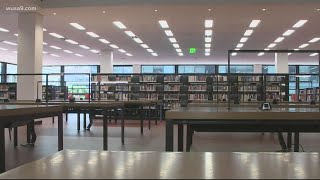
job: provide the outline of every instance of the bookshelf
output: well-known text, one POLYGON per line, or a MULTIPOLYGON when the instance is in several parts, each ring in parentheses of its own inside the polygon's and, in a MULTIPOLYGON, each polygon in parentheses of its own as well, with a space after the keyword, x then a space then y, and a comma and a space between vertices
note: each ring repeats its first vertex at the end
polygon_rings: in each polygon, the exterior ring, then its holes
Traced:
POLYGON ((7 99, 12 100, 16 100, 17 88, 16 83, 0 83, 0 100, 3 101, 7 99))

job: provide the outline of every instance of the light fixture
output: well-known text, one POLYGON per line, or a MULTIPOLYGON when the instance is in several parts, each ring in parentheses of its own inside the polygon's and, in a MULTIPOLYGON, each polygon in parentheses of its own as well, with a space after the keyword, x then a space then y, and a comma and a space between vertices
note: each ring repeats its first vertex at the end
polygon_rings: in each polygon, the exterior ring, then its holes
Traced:
POLYGON ((53 14, 54 15, 56 15, 55 11, 53 14))
POLYGON ((263 7, 262 11, 266 11, 265 7, 264 9, 263 7))
POLYGON ((100 51, 93 49, 90 50, 90 51, 97 54, 97 53, 101 52, 100 51))
POLYGON ((140 44, 141 46, 142 47, 147 49, 148 47, 149 49, 149 46, 145 44, 140 44))
POLYGON ((205 28, 212 28, 213 26, 213 20, 205 20, 205 28))
POLYGON ((75 44, 75 45, 80 43, 77 42, 69 39, 65 40, 65 41, 71 44, 75 44))
POLYGON ((314 43, 320 40, 320 38, 313 38, 313 39, 308 42, 310 43, 314 43))
POLYGON ((115 21, 112 23, 120 29, 127 29, 127 28, 122 22, 118 21, 115 21))
POLYGON ((67 53, 72 54, 74 52, 67 50, 62 50, 67 53))
POLYGON ((283 32, 283 36, 290 36, 291 34, 295 32, 295 30, 287 30, 284 34, 283 32))
POLYGON ((49 43, 43 42, 43 45, 47 45, 49 43))
POLYGON ((0 50, 7 51, 9 49, 4 48, 0 48, 0 50))
POLYGON ((18 37, 18 34, 14 34, 14 35, 18 37))
POLYGON ((251 28, 255 28, 260 24, 261 20, 254 20, 250 23, 249 27, 251 28))
POLYGON ((56 57, 61 57, 58 55, 54 54, 50 54, 51 56, 56 57))
POLYGON ((234 52, 235 53, 230 54, 233 56, 236 56, 238 54, 234 52))
POLYGON ((171 30, 165 30, 165 34, 170 37, 171 36, 173 36, 173 34, 171 30))
POLYGON ((247 37, 244 37, 240 39, 241 44, 242 43, 244 43, 249 39, 247 37))
POLYGON ((208 11, 209 11, 213 10, 209 8, 208 11))
POLYGON ((205 40, 206 43, 210 43, 212 40, 212 38, 210 37, 206 37, 205 40))
POLYGON ((317 53, 310 54, 311 57, 319 55, 317 54, 319 53, 317 53))
POLYGON ((126 55, 132 57, 133 55, 129 53, 126 53, 126 55))
POLYGON ((293 24, 293 28, 299 28, 303 26, 307 21, 308 23, 308 20, 299 20, 294 26, 293 24))
POLYGON ((155 52, 151 49, 145 49, 149 52, 152 53, 155 52))
POLYGON ((49 46, 54 49, 60 50, 62 48, 55 46, 49 46))
POLYGON ((306 47, 310 45, 308 44, 303 44, 298 47, 301 48, 301 49, 306 47))
POLYGON ((169 41, 172 43, 176 43, 177 42, 175 38, 169 38, 169 41))
POLYGON ((93 32, 87 32, 85 33, 92 37, 96 38, 101 37, 93 32))
POLYGON ((212 30, 205 30, 205 36, 212 36, 212 30))
POLYGON ((103 11, 103 14, 107 13, 105 12, 107 11, 103 11))
POLYGON ((262 52, 261 52, 257 55, 260 56, 262 56, 266 53, 262 52))
POLYGON ((122 53, 126 53, 126 51, 122 49, 117 50, 122 53))
POLYGON ((288 53, 288 57, 289 56, 293 53, 288 53))
POLYGON ((268 48, 263 49, 266 51, 267 51, 271 50, 268 48))
POLYGON ((131 37, 136 37, 136 35, 131 31, 125 31, 126 34, 131 37))
POLYGON ((182 53, 178 53, 179 56, 184 56, 184 54, 182 53))
POLYGON ((156 53, 151 53, 153 57, 154 56, 158 56, 158 54, 156 53))
POLYGON ((211 44, 205 44, 205 48, 211 48, 211 44))
POLYGON ((83 57, 83 55, 79 54, 75 54, 76 56, 83 57))
POLYGON ((44 32, 48 30, 44 28, 43 29, 44 32))
POLYGON ((159 23, 161 27, 165 29, 168 28, 169 28, 169 26, 167 22, 168 21, 162 20, 160 20, 159 23))
POLYGON ((279 37, 273 42, 278 43, 282 42, 285 38, 283 37, 279 37))
POLYGON ((65 38, 63 36, 56 33, 49 33, 49 35, 50 35, 57 38, 61 39, 65 38))
POLYGON ((234 49, 237 51, 238 51, 241 49, 239 48, 234 49))
POLYGON ((268 46, 268 48, 272 48, 276 46, 278 44, 272 43, 268 46))
POLYGON ((180 48, 179 44, 172 44, 174 48, 180 48))
POLYGON ((105 39, 99 39, 99 41, 105 44, 109 44, 110 42, 105 39))
POLYGON ((205 53, 205 56, 210 56, 210 53, 205 53))
POLYGON ((137 38, 133 38, 133 40, 139 44, 143 43, 143 41, 141 39, 137 38))
POLYGON ((43 54, 48 54, 48 52, 44 51, 43 50, 43 54))
POLYGON ((241 48, 245 45, 241 43, 240 43, 235 47, 240 48, 241 48))
POLYGON ((154 11, 157 12, 159 10, 155 9, 154 11))
POLYGON ((70 23, 70 25, 79 30, 84 30, 87 28, 85 28, 79 24, 77 23, 70 23))
POLYGON ((294 51, 298 51, 301 50, 297 48, 295 49, 294 50, 294 51))
POLYGON ((78 46, 84 49, 91 49, 87 46, 83 45, 80 45, 78 46))
POLYGON ((4 28, 1 28, 0 26, 0 31, 5 32, 10 32, 10 31, 4 28))
POLYGON ((115 49, 118 49, 119 47, 113 44, 109 45, 109 46, 115 49))
POLYGON ((176 52, 181 53, 183 51, 180 49, 176 49, 176 52))
POLYGON ((253 30, 246 30, 244 34, 244 36, 251 36, 251 35, 253 32, 253 30))
POLYGON ((11 45, 17 46, 17 44, 9 41, 2 41, 3 43, 11 45))
POLYGON ((205 49, 206 54, 207 53, 210 53, 211 49, 205 49))

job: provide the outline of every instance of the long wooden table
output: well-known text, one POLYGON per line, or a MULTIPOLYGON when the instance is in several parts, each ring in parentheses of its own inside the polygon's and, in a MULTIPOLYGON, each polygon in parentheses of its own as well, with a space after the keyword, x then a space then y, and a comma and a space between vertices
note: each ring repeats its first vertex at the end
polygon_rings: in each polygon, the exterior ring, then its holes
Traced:
POLYGON ((320 176, 320 153, 229 153, 223 152, 219 153, 205 152, 180 153, 156 152, 118 152, 96 151, 64 150, 45 158, 27 164, 4 173, 0 175, 0 179, 318 179, 320 176))
POLYGON ((304 132, 320 132, 320 112, 319 108, 301 108, 275 107, 269 111, 264 111, 260 110, 256 107, 233 107, 229 110, 225 107, 182 107, 177 109, 168 111, 166 113, 166 151, 174 151, 173 142, 173 126, 178 124, 178 151, 184 151, 183 140, 184 133, 183 130, 184 125, 187 125, 187 137, 186 150, 189 151, 192 140, 192 129, 199 129, 200 131, 211 132, 285 132, 294 133, 294 151, 299 152, 299 133, 304 132))
POLYGON ((62 120, 63 108, 60 106, 37 105, 36 105, 0 105, 0 173, 1 173, 5 171, 5 128, 9 128, 12 124, 16 123, 27 122, 31 120, 42 118, 58 116, 58 151, 63 150, 63 124, 62 120))

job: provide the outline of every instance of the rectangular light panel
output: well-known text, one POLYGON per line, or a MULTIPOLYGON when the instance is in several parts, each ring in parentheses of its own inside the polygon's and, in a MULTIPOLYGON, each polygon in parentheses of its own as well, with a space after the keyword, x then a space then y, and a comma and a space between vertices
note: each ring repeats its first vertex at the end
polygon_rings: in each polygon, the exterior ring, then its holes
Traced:
POLYGON ((205 20, 205 28, 212 28, 213 26, 213 20, 205 20))
POLYGON ((77 23, 70 23, 70 25, 79 30, 85 30, 85 28, 79 24, 77 23))
POLYGON ((92 37, 96 38, 101 37, 93 32, 87 32, 85 33, 92 37))
POLYGON ((160 20, 159 23, 161 27, 165 29, 168 28, 169 28, 169 26, 167 22, 168 21, 162 20, 160 20))
POLYGON ((112 23, 120 29, 127 29, 127 28, 122 22, 118 21, 115 21, 112 23))

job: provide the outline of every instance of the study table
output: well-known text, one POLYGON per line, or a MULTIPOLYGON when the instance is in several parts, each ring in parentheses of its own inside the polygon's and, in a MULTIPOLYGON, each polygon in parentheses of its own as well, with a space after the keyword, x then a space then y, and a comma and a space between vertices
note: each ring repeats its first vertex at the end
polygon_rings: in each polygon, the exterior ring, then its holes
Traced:
POLYGON ((232 107, 228 110, 225 106, 219 107, 204 107, 181 107, 174 110, 170 110, 166 112, 166 143, 165 147, 166 151, 174 151, 173 142, 173 126, 178 124, 178 151, 184 151, 183 140, 184 133, 183 130, 185 124, 187 126, 186 151, 189 151, 192 143, 192 133, 191 131, 196 129, 201 132, 280 132, 294 133, 294 151, 299 152, 299 133, 306 132, 320 132, 320 112, 319 108, 281 107, 273 107, 272 110, 267 111, 263 111, 256 107, 245 107, 247 106, 232 107))
POLYGON ((10 126, 24 122, 28 123, 29 122, 35 119, 51 117, 58 116, 58 151, 63 150, 63 125, 62 118, 63 110, 61 106, 47 105, 0 105, 0 173, 5 172, 5 128, 9 128, 10 126))
POLYGON ((168 152, 119 152, 97 151, 69 150, 64 150, 48 157, 29 163, 6 172, 0 175, 0 179, 100 179, 318 179, 320 176, 320 158, 319 153, 265 153, 219 152, 215 153, 211 152, 192 152, 188 153, 168 152))

